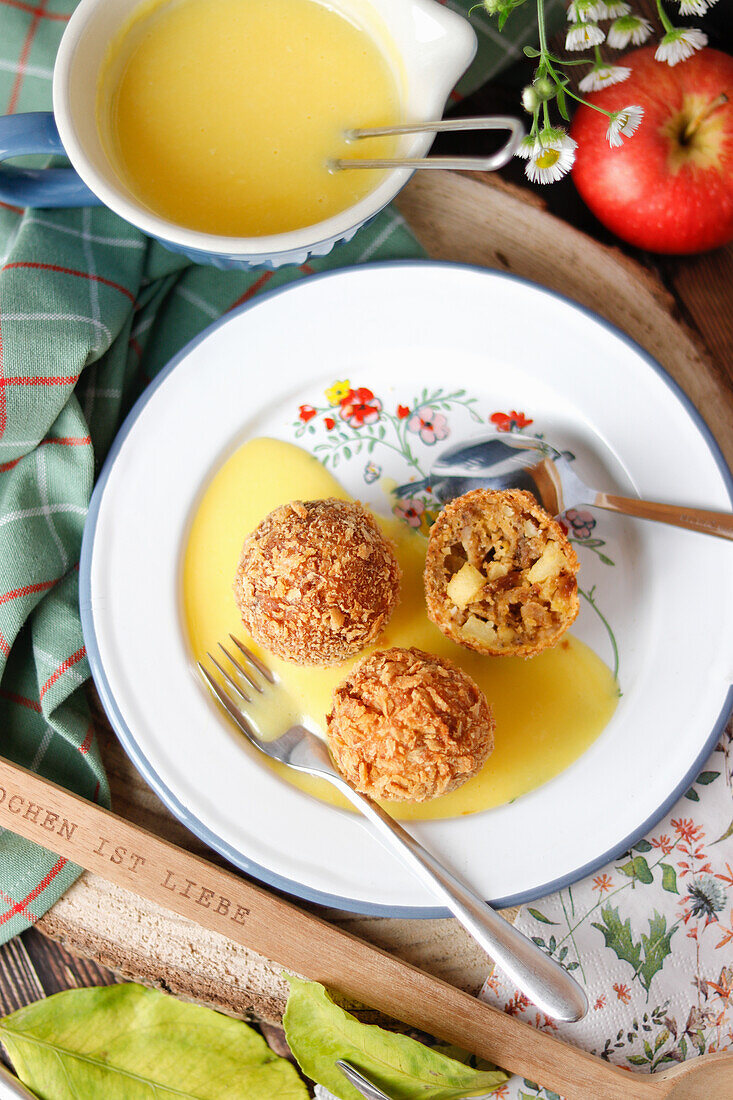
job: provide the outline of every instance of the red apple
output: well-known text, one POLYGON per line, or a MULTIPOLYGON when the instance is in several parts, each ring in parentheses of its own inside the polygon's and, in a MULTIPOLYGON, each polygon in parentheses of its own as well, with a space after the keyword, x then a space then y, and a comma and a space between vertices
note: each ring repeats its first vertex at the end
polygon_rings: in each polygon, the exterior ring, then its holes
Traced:
POLYGON ((630 244, 655 252, 692 253, 720 246, 733 239, 733 57, 707 48, 673 67, 655 60, 653 47, 634 50, 617 62, 633 70, 626 81, 588 96, 589 101, 608 111, 617 111, 632 104, 644 107, 644 117, 636 133, 619 147, 611 148, 606 137, 608 118, 582 104, 575 114, 570 133, 578 144, 572 176, 582 198, 602 223, 630 244))

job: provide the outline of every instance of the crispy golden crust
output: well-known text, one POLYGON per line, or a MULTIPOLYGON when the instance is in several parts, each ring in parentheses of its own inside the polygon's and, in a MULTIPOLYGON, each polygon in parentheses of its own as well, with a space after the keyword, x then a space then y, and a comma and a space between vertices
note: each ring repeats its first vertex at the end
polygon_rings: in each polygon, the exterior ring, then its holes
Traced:
POLYGON ((494 719, 488 702, 474 682, 452 662, 416 649, 393 648, 364 657, 334 692, 332 711, 327 717, 327 736, 333 757, 340 771, 355 788, 375 798, 421 802, 456 789, 479 771, 494 747, 494 719))
POLYGON ((316 501, 295 501, 273 510, 244 541, 233 589, 246 628, 256 642, 279 657, 302 664, 327 666, 354 655, 378 637, 399 600, 400 572, 392 547, 369 512, 359 503, 330 498, 316 501))
POLYGON ((447 504, 431 529, 425 567, 425 586, 428 615, 444 634, 461 645, 485 654, 531 656, 555 644, 576 618, 579 608, 577 585, 578 558, 559 524, 538 504, 532 494, 519 490, 496 491, 477 489, 447 504))

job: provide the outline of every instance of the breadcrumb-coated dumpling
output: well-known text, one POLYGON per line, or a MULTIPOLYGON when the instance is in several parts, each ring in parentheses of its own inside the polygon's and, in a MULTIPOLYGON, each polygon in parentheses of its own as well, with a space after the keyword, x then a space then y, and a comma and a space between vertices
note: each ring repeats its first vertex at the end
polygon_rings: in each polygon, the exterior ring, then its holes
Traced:
POLYGON ((531 656, 554 645, 578 615, 577 556, 559 524, 536 501, 532 494, 521 490, 492 491, 479 488, 446 504, 430 532, 425 571, 425 590, 429 617, 444 634, 459 644, 484 654, 531 656))
POLYGON ((336 766, 356 789, 374 798, 420 802, 447 793, 463 784, 480 770, 494 746, 494 720, 488 701, 474 682, 452 662, 419 650, 394 647, 363 658, 334 692, 332 709, 327 718, 327 738, 336 766))
POLYGON ((235 597, 246 629, 257 643, 280 658, 302 664, 325 666, 343 661, 376 640, 389 619, 399 599, 400 570, 391 544, 385 537, 371 514, 358 502, 330 498, 311 501, 294 501, 272 511, 244 541, 234 584, 235 597))

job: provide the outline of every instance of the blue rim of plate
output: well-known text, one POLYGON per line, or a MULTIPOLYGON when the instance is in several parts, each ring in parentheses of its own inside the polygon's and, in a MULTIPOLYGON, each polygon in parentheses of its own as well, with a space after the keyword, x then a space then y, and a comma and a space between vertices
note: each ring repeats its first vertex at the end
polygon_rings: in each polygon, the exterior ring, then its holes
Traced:
MULTIPOLYGON (((177 799, 144 756, 122 716, 109 685, 97 643, 91 604, 91 568, 95 531, 105 487, 117 457, 143 408, 180 362, 217 329, 268 300, 303 285, 301 280, 267 291, 213 322, 177 353, 148 386, 129 413, 116 436, 93 491, 83 535, 79 572, 80 610, 83 634, 93 679, 106 714, 131 761, 171 813, 197 837, 239 869, 270 886, 306 901, 363 915, 422 919, 450 917, 450 911, 442 907, 391 906, 362 902, 309 888, 251 860, 213 833, 177 799)), ((713 434, 687 394, 656 360, 621 330, 569 298, 522 277, 474 265, 426 260, 390 260, 361 266, 353 265, 308 276, 308 282, 343 276, 362 269, 425 268, 472 271, 487 277, 509 280, 525 285, 581 312, 633 349, 678 398, 704 439, 720 471, 733 507, 733 475, 713 434)), ((521 893, 487 900, 496 908, 506 908, 531 902, 573 884, 625 853, 662 818, 690 787, 715 746, 733 710, 733 685, 729 686, 719 716, 689 771, 656 811, 618 843, 589 862, 563 876, 521 893)))

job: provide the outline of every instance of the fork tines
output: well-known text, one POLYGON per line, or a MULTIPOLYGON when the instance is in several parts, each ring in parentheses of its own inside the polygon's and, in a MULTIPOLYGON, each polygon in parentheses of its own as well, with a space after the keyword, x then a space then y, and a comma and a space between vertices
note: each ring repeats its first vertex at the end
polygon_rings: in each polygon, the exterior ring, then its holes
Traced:
MULTIPOLYGON (((252 688, 261 694, 263 689, 256 677, 257 673, 270 683, 275 683, 274 677, 267 667, 248 647, 231 633, 230 638, 239 651, 240 657, 236 657, 219 641, 218 646, 242 679, 252 688)), ((207 652, 207 656, 225 681, 237 694, 244 702, 251 702, 251 698, 243 688, 241 683, 232 674, 211 652, 207 652)), ((198 667, 216 694, 221 698, 221 694, 217 689, 216 682, 200 661, 198 667)))

